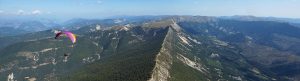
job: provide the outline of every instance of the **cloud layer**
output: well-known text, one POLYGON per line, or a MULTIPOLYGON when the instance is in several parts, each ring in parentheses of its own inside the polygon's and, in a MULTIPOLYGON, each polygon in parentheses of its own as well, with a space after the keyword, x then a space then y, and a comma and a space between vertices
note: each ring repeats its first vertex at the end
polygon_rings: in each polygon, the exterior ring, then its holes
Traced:
MULTIPOLYGON (((21 9, 17 11, 16 14, 17 15, 38 15, 42 14, 42 11, 41 10, 37 10, 27 11, 21 9)), ((1 9, 0 12, 1 14, 1 9)))
POLYGON ((25 13, 25 11, 23 10, 18 10, 17 13, 17 15, 24 15, 25 13))
POLYGON ((33 10, 31 14, 34 15, 38 15, 42 13, 40 10, 34 10, 34 12, 33 10))

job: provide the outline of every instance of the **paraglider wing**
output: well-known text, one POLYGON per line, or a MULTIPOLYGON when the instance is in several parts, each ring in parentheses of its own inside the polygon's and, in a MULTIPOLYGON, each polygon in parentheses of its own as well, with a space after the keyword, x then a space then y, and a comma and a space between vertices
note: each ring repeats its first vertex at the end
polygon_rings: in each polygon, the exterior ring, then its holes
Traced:
POLYGON ((65 31, 64 34, 66 34, 66 35, 72 42, 73 43, 77 42, 76 41, 76 36, 72 33, 68 31, 65 31))
POLYGON ((56 34, 55 39, 59 39, 57 38, 63 34, 64 33, 60 32, 56 34))

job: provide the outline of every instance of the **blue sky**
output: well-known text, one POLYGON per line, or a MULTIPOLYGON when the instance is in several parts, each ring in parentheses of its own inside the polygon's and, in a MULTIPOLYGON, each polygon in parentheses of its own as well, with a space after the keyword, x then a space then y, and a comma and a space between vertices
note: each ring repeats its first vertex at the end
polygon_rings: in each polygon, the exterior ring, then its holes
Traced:
POLYGON ((0 0, 0 17, 26 17, 28 16, 33 17, 58 18, 66 18, 64 19, 73 18, 103 18, 112 16, 129 15, 134 15, 132 16, 141 15, 191 15, 214 16, 222 16, 243 15, 266 16, 280 17, 295 18, 300 18, 300 0, 0 0))

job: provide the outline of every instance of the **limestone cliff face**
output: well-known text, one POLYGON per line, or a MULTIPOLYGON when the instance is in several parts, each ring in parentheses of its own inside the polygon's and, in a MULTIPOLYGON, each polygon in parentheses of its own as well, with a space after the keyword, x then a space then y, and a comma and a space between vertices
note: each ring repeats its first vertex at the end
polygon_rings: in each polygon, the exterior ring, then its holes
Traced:
POLYGON ((169 77, 170 79, 170 74, 169 69, 171 68, 172 60, 171 51, 172 51, 171 47, 172 48, 171 42, 173 39, 172 35, 174 35, 174 32, 172 28, 169 28, 165 38, 163 42, 162 47, 160 50, 160 51, 156 57, 156 62, 155 66, 153 70, 152 77, 148 80, 151 81, 168 81, 169 77))
POLYGON ((168 29, 168 31, 162 44, 162 46, 159 52, 156 57, 156 63, 154 68, 153 71, 151 78, 150 77, 149 81, 169 81, 169 80, 171 77, 170 70, 172 66, 173 60, 173 59, 177 59, 172 57, 176 54, 178 54, 174 52, 174 44, 176 41, 177 32, 180 32, 181 28, 173 21, 173 24, 170 25, 168 29))

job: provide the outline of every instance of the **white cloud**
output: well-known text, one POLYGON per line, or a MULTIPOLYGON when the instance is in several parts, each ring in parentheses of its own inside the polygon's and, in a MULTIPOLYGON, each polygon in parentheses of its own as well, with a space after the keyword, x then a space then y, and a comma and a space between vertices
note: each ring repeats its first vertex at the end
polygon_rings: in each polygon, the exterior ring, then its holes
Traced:
POLYGON ((100 4, 104 3, 100 0, 99 0, 95 3, 100 4))
POLYGON ((2 10, 0 10, 0 13, 4 13, 4 11, 2 10))
POLYGON ((38 15, 42 13, 40 10, 34 10, 34 12, 33 10, 31 14, 34 15, 38 15))
POLYGON ((25 14, 25 11, 23 10, 18 10, 17 13, 17 15, 21 15, 25 14))

